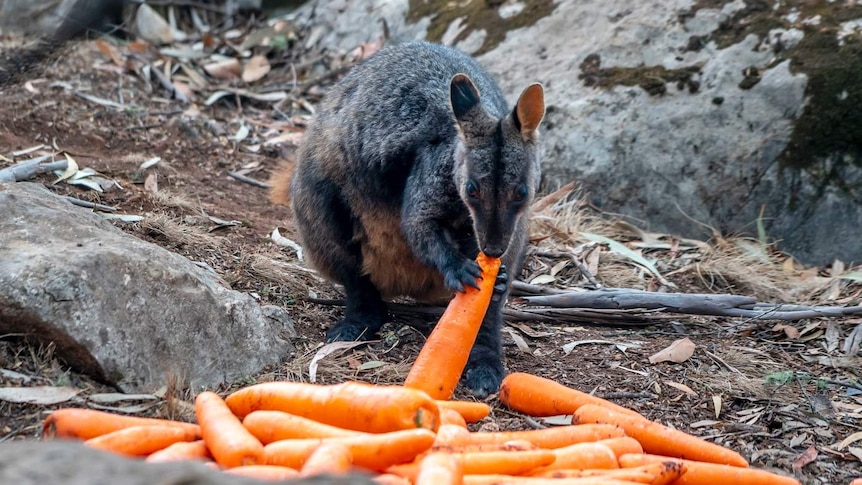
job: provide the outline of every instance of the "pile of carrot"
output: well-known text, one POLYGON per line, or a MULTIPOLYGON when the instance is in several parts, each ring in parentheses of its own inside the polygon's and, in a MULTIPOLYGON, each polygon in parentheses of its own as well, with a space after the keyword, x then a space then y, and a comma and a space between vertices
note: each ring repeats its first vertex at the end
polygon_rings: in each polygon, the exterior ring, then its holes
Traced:
POLYGON ((281 382, 260 383, 237 390, 223 398, 209 390, 195 396, 195 424, 162 419, 129 417, 90 409, 70 408, 53 411, 44 422, 42 439, 61 438, 81 440, 87 446, 152 462, 195 460, 228 473, 276 481, 305 476, 359 472, 372 473, 376 482, 386 485, 534 485, 557 484, 586 485, 707 485, 729 483, 756 485, 799 485, 795 479, 751 468, 741 454, 650 420, 629 409, 531 374, 513 373, 504 379, 499 396, 504 407, 532 416, 572 415, 572 424, 537 430, 489 432, 471 431, 467 426, 488 417, 491 408, 485 403, 450 400, 491 297, 499 261, 479 256, 483 274, 479 286, 455 297, 425 346, 403 387, 350 382, 332 385, 281 382), (462 337, 469 345, 454 345, 462 337))

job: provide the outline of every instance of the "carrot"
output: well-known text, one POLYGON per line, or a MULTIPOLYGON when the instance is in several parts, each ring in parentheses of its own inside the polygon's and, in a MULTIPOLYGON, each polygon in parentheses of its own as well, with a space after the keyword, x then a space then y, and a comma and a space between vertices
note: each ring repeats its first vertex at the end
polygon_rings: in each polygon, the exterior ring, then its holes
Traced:
POLYGON ((539 477, 517 476, 496 474, 492 475, 465 475, 463 485, 637 485, 637 482, 633 482, 609 478, 599 477, 565 478, 549 478, 539 477))
MULTIPOLYGON (((684 474, 672 483, 676 485, 698 485, 743 483, 747 485, 801 485, 798 480, 762 470, 683 459, 675 459, 685 465, 686 470, 684 474)), ((650 454, 625 454, 619 457, 619 462, 622 467, 627 468, 639 466, 650 463, 659 462, 674 461, 673 457, 650 454)))
POLYGON ((148 462, 164 462, 188 460, 210 460, 212 457, 203 439, 189 442, 178 442, 170 445, 149 455, 145 460, 148 462))
POLYGON ((448 444, 452 445, 490 443, 502 443, 515 440, 521 440, 528 441, 541 448, 558 448, 576 443, 589 442, 625 436, 623 429, 614 425, 602 424, 578 425, 561 426, 537 430, 494 432, 475 432, 469 433, 462 429, 456 431, 446 426, 442 426, 438 434, 437 444, 448 444))
POLYGON ((608 469, 619 468, 616 456, 610 448, 604 445, 596 443, 579 443, 551 450, 556 459, 550 464, 537 469, 532 474, 540 474, 549 470, 572 469, 608 469))
POLYGON ((739 467, 747 467, 748 463, 741 455, 727 448, 709 442, 684 432, 670 428, 653 421, 620 413, 610 409, 595 405, 584 405, 577 410, 573 416, 573 422, 585 424, 590 423, 598 423, 615 424, 623 428, 626 434, 634 438, 640 442, 645 452, 661 455, 715 463, 731 465, 739 467))
POLYGON ((372 481, 379 485, 411 485, 413 483, 404 478, 399 476, 387 473, 383 473, 373 477, 372 481))
POLYGON ((323 443, 319 445, 309 456, 300 470, 300 475, 305 476, 320 474, 342 474, 347 472, 351 469, 352 461, 352 457, 350 449, 343 444, 335 442, 323 443))
POLYGON ((74 438, 86 440, 100 436, 118 430, 135 426, 159 426, 176 427, 189 430, 199 434, 201 429, 195 424, 156 418, 147 418, 127 416, 89 409, 79 408, 65 408, 52 411, 44 421, 42 435, 43 439, 54 438, 74 438))
POLYGON ((247 429, 264 444, 285 439, 322 438, 355 436, 364 434, 357 431, 348 430, 320 423, 311 419, 279 411, 269 411, 262 410, 249 413, 242 421, 243 426, 247 429))
POLYGON ((258 439, 245 428, 240 421, 230 410, 222 398, 213 392, 205 391, 197 395, 195 399, 195 414, 200 425, 202 434, 207 446, 218 464, 228 468, 246 465, 254 465, 262 463, 263 446, 258 439))
POLYGON ((440 420, 441 424, 447 424, 456 425, 463 428, 467 429, 467 424, 465 420, 461 414, 454 410, 450 409, 441 408, 440 415, 440 420))
POLYGON ((598 477, 607 479, 622 480, 653 485, 668 485, 672 483, 685 473, 686 469, 684 464, 678 460, 651 463, 636 467, 611 469, 572 469, 550 470, 530 475, 547 478, 565 478, 598 477))
POLYGON ((567 387, 552 380, 526 373, 513 373, 506 376, 501 385, 499 396, 502 403, 510 409, 532 416, 549 416, 574 413, 577 409, 586 404, 594 404, 615 410, 621 413, 642 417, 636 412, 601 398, 567 387))
POLYGON ((416 485, 461 485, 463 478, 463 466, 460 459, 452 455, 444 453, 431 453, 422 459, 419 465, 418 476, 413 482, 416 485))
POLYGON ((596 443, 604 445, 611 449, 617 457, 621 456, 622 454, 633 453, 643 453, 643 449, 640 443, 636 440, 628 436, 624 436, 622 437, 610 438, 596 441, 596 443))
POLYGON ((263 465, 248 465, 235 467, 225 470, 225 472, 229 474, 253 478, 266 481, 276 481, 289 480, 297 477, 300 473, 296 470, 291 468, 281 466, 263 465))
POLYGON ((436 403, 441 410, 446 409, 451 409, 462 415, 466 422, 471 423, 482 420, 490 414, 490 406, 484 403, 468 401, 448 400, 437 400, 436 403))
POLYGON ((412 462, 408 463, 390 466, 385 470, 389 473, 397 475, 408 479, 412 482, 416 481, 418 476, 420 463, 425 456, 436 453, 457 454, 461 454, 475 452, 500 451, 526 451, 538 449, 537 447, 528 441, 511 441, 504 443, 496 443, 474 444, 452 446, 448 445, 435 445, 427 451, 419 455, 412 462))
POLYGON ((494 474, 517 475, 527 473, 533 470, 553 463, 555 459, 555 453, 551 450, 540 449, 524 451, 497 451, 461 453, 455 454, 463 463, 464 474, 494 474))
POLYGON ((849 484, 850 485, 862 485, 862 477, 852 480, 849 484))
POLYGON ((256 410, 276 410, 315 420, 325 424, 350 430, 377 433, 417 428, 426 428, 436 431, 439 425, 439 408, 431 398, 423 392, 398 386, 375 385, 359 382, 349 382, 333 385, 322 385, 287 382, 270 382, 253 385, 239 390, 226 397, 226 402, 235 415, 241 418, 256 410))
POLYGON ((129 456, 146 456, 180 441, 193 441, 199 438, 194 431, 177 427, 159 426, 133 426, 108 433, 85 441, 84 444, 90 447, 129 456))
POLYGON ((434 441, 434 433, 426 429, 413 429, 351 437, 312 439, 283 440, 270 443, 264 447, 265 464, 286 466, 294 468, 300 468, 316 448, 324 442, 334 442, 346 446, 350 451, 355 466, 375 470, 382 470, 392 465, 407 462, 431 447, 434 441))
POLYGON ((430 334, 407 375, 404 386, 422 390, 435 399, 444 400, 451 398, 464 369, 493 294, 493 289, 501 262, 499 258, 490 258, 480 253, 476 260, 482 271, 477 288, 467 286, 464 292, 457 292, 430 334))

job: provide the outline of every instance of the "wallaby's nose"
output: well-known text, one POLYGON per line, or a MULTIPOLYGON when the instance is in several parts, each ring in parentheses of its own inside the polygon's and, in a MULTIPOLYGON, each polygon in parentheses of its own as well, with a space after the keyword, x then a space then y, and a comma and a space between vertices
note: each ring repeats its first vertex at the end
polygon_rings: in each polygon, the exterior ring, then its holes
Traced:
POLYGON ((487 256, 493 258, 498 258, 502 256, 505 252, 505 248, 500 247, 496 246, 485 246, 481 251, 487 256))

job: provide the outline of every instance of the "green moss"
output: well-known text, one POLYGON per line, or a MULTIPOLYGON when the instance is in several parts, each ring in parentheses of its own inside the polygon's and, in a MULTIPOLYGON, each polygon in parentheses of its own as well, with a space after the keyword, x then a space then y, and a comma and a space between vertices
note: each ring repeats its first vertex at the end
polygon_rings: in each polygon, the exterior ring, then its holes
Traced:
POLYGON ((697 92, 699 88, 699 83, 691 78, 700 71, 700 66, 689 66, 678 69, 668 69, 662 66, 643 66, 628 68, 622 67, 602 68, 600 56, 594 53, 587 56, 580 65, 579 79, 583 80, 585 85, 606 88, 619 85, 630 86, 639 86, 652 95, 661 95, 666 93, 668 83, 676 83, 678 89, 688 88, 691 93, 697 92))
MULTIPOLYGON (((808 100, 803 112, 795 124, 788 146, 780 159, 782 168, 804 171, 815 178, 822 191, 831 186, 850 192, 859 192, 862 188, 850 186, 840 177, 848 163, 862 168, 862 99, 862 49, 858 35, 845 38, 845 44, 840 46, 836 35, 842 22, 862 18, 862 6, 857 3, 798 0, 787 0, 777 3, 765 0, 746 0, 745 6, 720 24, 719 28, 703 40, 714 41, 720 49, 742 41, 748 35, 756 35, 763 41, 767 39, 769 31, 778 28, 797 28, 804 32, 804 38, 795 46, 788 49, 778 44, 772 66, 789 59, 791 72, 805 74, 808 78, 806 93, 808 100), (820 23, 805 26, 801 20, 820 16, 820 23), (799 21, 793 25, 785 18, 792 12, 797 12, 799 21)), ((691 17, 700 9, 709 8, 720 9, 727 2, 720 0, 697 0, 691 9, 679 15, 683 21, 691 17)), ((747 68, 739 88, 748 90, 759 82, 760 76, 755 69, 747 68)))
POLYGON ((484 0, 463 0, 459 1, 443 0, 410 0, 407 18, 408 23, 415 23, 426 17, 431 17, 426 37, 429 41, 439 42, 451 24, 458 19, 462 19, 462 30, 454 39, 455 43, 465 40, 472 32, 484 30, 486 34, 482 45, 473 55, 480 55, 492 49, 505 39, 508 31, 533 25, 539 20, 551 14, 555 7, 553 0, 525 0, 523 9, 518 13, 508 18, 500 17, 498 9, 500 1, 484 0))

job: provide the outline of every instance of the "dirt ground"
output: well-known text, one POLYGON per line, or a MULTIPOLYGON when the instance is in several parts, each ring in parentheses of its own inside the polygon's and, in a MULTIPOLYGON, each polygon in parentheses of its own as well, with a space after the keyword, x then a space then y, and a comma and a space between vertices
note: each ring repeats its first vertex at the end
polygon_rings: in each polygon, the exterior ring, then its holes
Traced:
MULTIPOLYGON (((77 44, 27 82, 0 89, 0 167, 9 166, 13 152, 42 144, 70 154, 81 168, 89 167, 122 186, 99 192, 65 183, 52 184, 55 174, 36 177, 56 192, 119 208, 119 213, 144 216, 141 222, 115 222, 125 231, 212 266, 235 289, 256 294, 262 302, 284 306, 296 322, 296 353, 292 359, 237 384, 276 379, 308 380, 310 359, 320 347, 326 327, 340 315, 340 308, 308 301, 308 297, 341 299, 340 289, 290 265, 300 264, 293 249, 275 244, 269 235, 278 226, 283 236, 296 241, 289 208, 268 203, 266 190, 231 177, 228 172, 244 170, 244 175, 263 182, 278 164, 292 159, 296 139, 285 135, 282 143, 264 143, 278 134, 302 133, 302 103, 276 109, 272 103, 236 98, 206 106, 201 95, 192 108, 168 97, 157 86, 111 63, 93 42, 77 44), (162 161, 144 170, 140 164, 156 157, 162 161), (250 126, 248 139, 230 138, 250 126), (92 101, 94 97, 119 103, 115 106, 92 101)), ((795 476, 807 484, 845 484, 861 474, 862 382, 858 357, 845 356, 839 346, 862 318, 802 320, 776 328, 776 321, 658 313, 661 318, 648 325, 592 325, 590 321, 511 321, 504 338, 508 370, 534 373, 617 402, 654 419, 737 450, 756 466, 795 476), (651 364, 647 358, 685 336, 697 345, 692 356, 680 363, 651 364), (564 344, 577 342, 568 354, 564 344)), ((757 296, 761 301, 859 305, 861 287, 853 281, 830 278, 837 268, 808 269, 770 260, 757 267, 727 248, 729 238, 682 252, 679 239, 667 238, 668 249, 656 243, 641 249, 680 291, 731 293, 757 296)), ((420 319, 400 315, 384 328, 379 342, 331 355, 320 362, 317 381, 327 383, 350 379, 381 383, 400 383, 423 342, 420 319)), ((50 346, 37 348, 11 340, 0 340, 0 368, 18 374, 0 373, 0 386, 67 385, 82 389, 77 406, 90 394, 114 391, 73 372, 52 356, 50 346)), ((548 212, 533 225, 534 249, 575 247, 576 226, 619 238, 619 227, 568 211, 548 212)), ((610 250, 584 252, 583 262, 605 286, 657 289, 655 278, 610 250)), ((45 413, 56 407, 0 403, 0 440, 38 439, 45 413)), ((556 274, 549 286, 585 286, 586 280, 565 260, 532 255, 520 279, 533 282, 541 274, 556 274)), ((543 425, 504 408, 492 395, 493 413, 476 427, 484 429, 525 429, 543 425)), ((181 388, 167 390, 159 404, 136 414, 188 417, 190 394, 181 388)), ((323 88, 308 91, 306 98, 313 105, 323 88)), ((633 248, 640 239, 629 234, 623 241, 633 248)), ((460 388, 457 397, 470 399, 460 388)))

